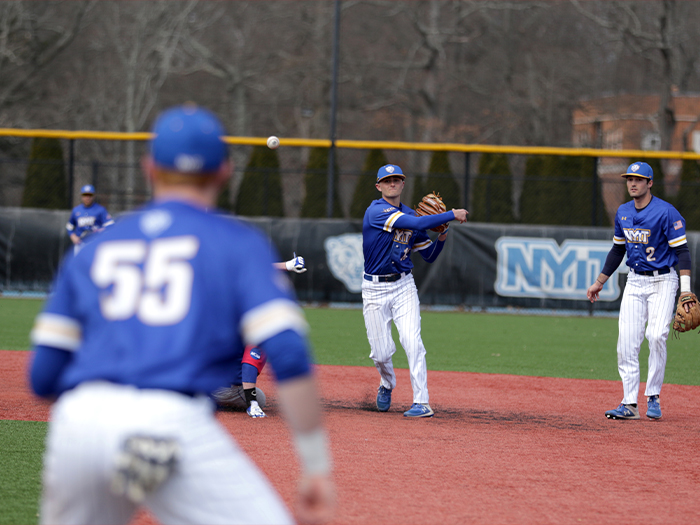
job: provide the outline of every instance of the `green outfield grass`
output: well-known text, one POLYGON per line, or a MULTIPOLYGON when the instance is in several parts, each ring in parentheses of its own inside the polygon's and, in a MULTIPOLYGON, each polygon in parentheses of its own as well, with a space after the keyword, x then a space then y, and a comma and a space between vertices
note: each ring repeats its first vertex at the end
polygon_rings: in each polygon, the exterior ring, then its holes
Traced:
POLYGON ((0 489, 0 525, 35 524, 38 520, 38 505, 41 489, 41 464, 47 425, 43 422, 14 421, 0 420, 0 489))
MULTIPOLYGON (((613 318, 589 317, 560 317, 450 312, 422 312, 423 335, 429 369, 554 377, 618 380, 616 354, 617 320, 613 318)), ((305 312, 311 328, 310 336, 317 362, 323 364, 358 366, 372 366, 362 313, 359 309, 346 310, 318 308, 306 308, 305 312)), ((0 302, 0 349, 26 351, 29 347, 29 334, 33 321, 43 304, 42 300, 2 298, 0 302)), ((665 383, 700 385, 700 375, 696 372, 700 367, 700 335, 688 332, 679 339, 669 338, 665 383)), ((394 329, 398 349, 394 359, 396 368, 407 368, 407 361, 394 329)), ((640 357, 642 377, 646 376, 648 348, 645 342, 640 357)))
MULTIPOLYGON (((573 378, 618 380, 616 360, 617 320, 609 318, 529 316, 523 315, 498 315, 448 312, 423 312, 423 338, 428 351, 427 357, 429 370, 442 370, 573 378)), ((40 484, 40 460, 47 424, 38 422, 0 421, 0 499, 3 503, 0 513, 0 524, 36 524, 40 484)), ((305 312, 311 328, 310 336, 316 361, 321 364, 356 366, 372 366, 361 310, 307 308, 305 312)), ((0 350, 29 350, 29 334, 35 317, 44 304, 42 300, 1 298, 0 303, 0 350)), ((683 336, 681 340, 669 339, 666 383, 700 385, 700 375, 696 372, 700 367, 700 335, 691 333, 683 336)), ((394 359, 396 368, 407 368, 406 358, 395 334, 398 349, 394 359)), ((646 377, 648 350, 645 343, 640 357, 642 378, 646 377)))

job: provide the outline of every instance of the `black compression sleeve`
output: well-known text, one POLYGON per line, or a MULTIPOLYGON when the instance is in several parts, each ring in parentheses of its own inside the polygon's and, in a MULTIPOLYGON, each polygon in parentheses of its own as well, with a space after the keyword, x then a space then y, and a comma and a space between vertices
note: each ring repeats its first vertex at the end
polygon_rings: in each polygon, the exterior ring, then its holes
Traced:
POLYGON ((678 257, 679 261, 678 266, 680 270, 691 270, 692 268, 690 253, 687 243, 684 244, 674 249, 678 257))
POLYGON ((602 268, 601 273, 607 276, 610 276, 616 271, 623 259, 626 251, 625 245, 619 244, 614 244, 607 256, 603 269, 602 268))

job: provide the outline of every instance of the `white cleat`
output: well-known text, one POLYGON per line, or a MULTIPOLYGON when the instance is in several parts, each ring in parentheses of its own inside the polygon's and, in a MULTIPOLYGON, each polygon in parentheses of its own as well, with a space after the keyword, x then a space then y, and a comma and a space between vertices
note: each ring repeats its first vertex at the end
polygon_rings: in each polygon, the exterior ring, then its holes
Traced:
POLYGON ((255 418, 262 418, 266 417, 266 415, 257 402, 258 401, 252 401, 251 406, 247 409, 247 413, 250 417, 255 418))

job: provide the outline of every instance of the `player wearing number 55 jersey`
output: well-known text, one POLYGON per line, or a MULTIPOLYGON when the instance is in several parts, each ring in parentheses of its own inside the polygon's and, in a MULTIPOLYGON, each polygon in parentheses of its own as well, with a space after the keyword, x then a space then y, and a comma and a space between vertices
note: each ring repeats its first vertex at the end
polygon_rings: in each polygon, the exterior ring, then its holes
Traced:
POLYGON ((618 407, 605 413, 608 419, 640 419, 637 403, 640 381, 639 353, 645 334, 649 344, 649 365, 645 394, 647 398, 647 417, 658 420, 661 416, 659 398, 663 382, 667 356, 666 344, 674 311, 678 279, 674 266, 679 266, 681 292, 690 291, 691 261, 686 239, 685 220, 672 205, 652 195, 653 169, 645 162, 634 162, 622 176, 626 178, 628 191, 633 200, 620 206, 616 214, 613 246, 597 279, 589 288, 587 294, 591 302, 595 301, 608 278, 614 273, 626 253, 629 273, 620 308, 617 350, 619 371, 623 385, 624 396, 618 407))
POLYGON ((306 323, 285 276, 272 266, 278 259, 267 238, 239 221, 208 212, 231 173, 221 124, 213 114, 194 105, 167 110, 156 122, 150 155, 143 164, 153 186, 155 201, 111 227, 64 262, 44 312, 38 316, 32 336, 36 351, 31 371, 31 384, 38 395, 59 398, 52 411, 46 451, 41 523, 129 523, 139 503, 145 505, 161 523, 290 523, 294 520, 273 488, 215 419, 211 392, 232 383, 239 376, 244 345, 258 345, 265 350, 276 377, 282 408, 292 429, 302 466, 300 519, 317 520, 328 516, 333 496, 328 478, 330 464, 305 334, 306 323))

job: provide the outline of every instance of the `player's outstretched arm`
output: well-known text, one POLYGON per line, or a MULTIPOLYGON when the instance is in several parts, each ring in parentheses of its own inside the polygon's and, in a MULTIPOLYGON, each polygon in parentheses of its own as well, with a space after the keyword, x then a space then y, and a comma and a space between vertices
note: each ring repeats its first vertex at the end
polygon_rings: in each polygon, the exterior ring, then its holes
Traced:
POLYGON ((334 490, 331 478, 331 463, 330 450, 326 433, 322 424, 322 411, 306 342, 301 334, 292 330, 287 330, 260 343, 260 347, 266 351, 278 383, 279 400, 284 415, 293 435, 300 463, 302 473, 297 511, 300 521, 311 523, 323 523, 329 520, 333 513, 334 505, 334 490))
POLYGON ((281 408, 294 434, 294 438, 302 469, 296 512, 301 523, 326 523, 332 518, 335 506, 335 492, 331 477, 331 461, 326 434, 321 423, 321 411, 315 379, 312 375, 298 377, 279 383, 278 389, 281 408))
POLYGON ((298 256, 294 253, 294 258, 287 261, 273 263, 274 267, 280 270, 285 270, 291 272, 299 273, 303 273, 307 271, 304 258, 300 256, 298 256))

